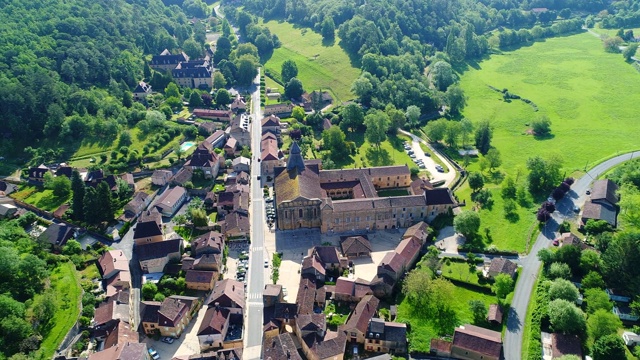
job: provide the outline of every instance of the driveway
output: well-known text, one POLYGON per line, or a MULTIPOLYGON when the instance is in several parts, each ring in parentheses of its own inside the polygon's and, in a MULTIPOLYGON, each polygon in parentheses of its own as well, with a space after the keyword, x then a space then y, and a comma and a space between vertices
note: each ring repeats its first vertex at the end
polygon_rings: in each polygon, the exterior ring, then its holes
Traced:
POLYGON ((581 206, 586 201, 586 190, 590 187, 592 182, 602 174, 614 167, 637 156, 636 152, 626 153, 605 161, 595 166, 573 184, 570 192, 556 204, 557 210, 543 229, 533 245, 529 254, 521 259, 522 267, 511 304, 507 320, 507 328, 504 338, 504 354, 506 359, 520 359, 522 351, 523 329, 527 309, 535 281, 541 264, 536 255, 541 249, 550 247, 560 223, 566 219, 575 219, 574 206, 581 206))
POLYGON ((410 136, 412 140, 411 145, 417 159, 421 159, 424 163, 431 176, 431 182, 444 180, 446 182, 441 186, 448 187, 452 184, 456 177, 456 171, 454 166, 450 162, 431 147, 426 141, 415 135, 409 132, 399 129, 399 132, 405 135, 410 136), (448 167, 449 172, 438 172, 436 168, 437 164, 432 157, 426 156, 420 145, 421 144, 425 144, 432 152, 436 156, 448 167))
POLYGON ((446 253, 453 254, 458 254, 458 247, 464 244, 466 239, 460 234, 456 233, 453 226, 447 226, 440 230, 436 239, 435 246, 442 251, 446 253))

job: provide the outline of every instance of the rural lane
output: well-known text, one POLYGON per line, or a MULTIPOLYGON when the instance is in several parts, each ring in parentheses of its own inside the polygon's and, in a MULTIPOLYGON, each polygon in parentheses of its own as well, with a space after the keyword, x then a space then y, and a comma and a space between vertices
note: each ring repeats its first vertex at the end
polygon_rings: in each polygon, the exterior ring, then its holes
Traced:
POLYGON ((521 359, 523 340, 523 328, 527 310, 535 281, 541 265, 537 257, 538 251, 551 245, 560 223, 565 220, 576 219, 576 215, 573 210, 574 206, 582 207, 587 198, 586 192, 589 188, 593 180, 597 179, 601 174, 626 161, 633 159, 639 151, 635 151, 614 157, 599 164, 590 169, 587 173, 575 181, 570 192, 562 199, 556 203, 557 211, 553 214, 553 218, 549 220, 537 238, 528 255, 520 258, 522 266, 507 319, 507 328, 504 339, 504 358, 510 360, 521 359))

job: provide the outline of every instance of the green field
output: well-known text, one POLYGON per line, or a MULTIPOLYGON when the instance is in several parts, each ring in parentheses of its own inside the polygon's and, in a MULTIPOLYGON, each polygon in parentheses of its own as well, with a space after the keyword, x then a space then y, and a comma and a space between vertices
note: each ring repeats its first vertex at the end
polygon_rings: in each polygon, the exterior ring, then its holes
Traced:
MULTIPOLYGON (((578 176, 605 158, 640 147, 635 136, 640 130, 636 109, 633 105, 640 91, 640 74, 618 54, 605 53, 599 39, 586 33, 571 36, 554 38, 509 52, 494 55, 462 74, 460 83, 466 94, 468 103, 463 115, 473 121, 489 120, 494 128, 492 145, 500 151, 503 163, 494 176, 485 171, 485 187, 492 190, 494 203, 492 209, 481 209, 481 231, 490 227, 494 245, 500 249, 525 251, 527 239, 535 222, 535 203, 527 207, 518 207, 518 220, 511 223, 504 218, 503 201, 499 192, 499 184, 503 176, 510 175, 524 185, 526 178, 526 159, 536 155, 544 157, 560 155, 564 162, 563 174, 578 176), (540 140, 526 134, 527 124, 540 115, 547 115, 552 122, 552 135, 540 140), (539 107, 536 113, 531 106, 521 101, 504 102, 500 93, 490 90, 489 85, 501 89, 506 88, 512 93, 531 100, 539 107)), ((465 185, 456 192, 460 200, 466 200, 469 210, 471 190, 465 185)), ((467 167, 471 171, 480 171, 476 160, 467 167)))
POLYGON ((640 130, 640 124, 634 104, 640 91, 640 74, 630 65, 624 62, 620 54, 605 53, 600 40, 592 35, 584 33, 576 35, 549 39, 515 51, 494 55, 479 64, 479 69, 471 69, 463 74, 460 82, 466 94, 468 103, 463 115, 473 121, 488 119, 495 128, 492 145, 501 151, 504 169, 524 168, 526 159, 534 155, 547 156, 553 154, 561 155, 568 174, 593 165, 601 159, 616 153, 640 148, 635 136, 640 130), (525 134, 528 123, 540 115, 547 115, 552 122, 552 135, 544 139, 538 139, 525 134), (488 84, 500 89, 507 88, 510 92, 532 100, 540 109, 535 113, 531 106, 520 101, 504 102, 500 93, 490 90, 488 84))
POLYGON ((78 318, 81 295, 81 290, 79 282, 78 274, 72 262, 62 263, 52 272, 50 279, 51 281, 51 287, 54 291, 57 302, 57 310, 51 322, 53 325, 51 329, 44 337, 41 345, 41 349, 44 354, 43 358, 51 358, 63 339, 74 324, 78 318))
POLYGON ((360 75, 360 70, 352 65, 348 56, 338 45, 340 39, 336 37, 335 43, 330 45, 324 45, 320 34, 314 32, 307 28, 299 28, 287 22, 270 21, 263 24, 280 39, 282 46, 274 51, 270 59, 265 63, 265 68, 273 74, 280 74, 282 63, 286 60, 290 59, 295 61, 299 71, 298 77, 308 92, 319 89, 331 91, 335 101, 339 103, 352 99, 353 95, 350 91, 351 84, 360 75))

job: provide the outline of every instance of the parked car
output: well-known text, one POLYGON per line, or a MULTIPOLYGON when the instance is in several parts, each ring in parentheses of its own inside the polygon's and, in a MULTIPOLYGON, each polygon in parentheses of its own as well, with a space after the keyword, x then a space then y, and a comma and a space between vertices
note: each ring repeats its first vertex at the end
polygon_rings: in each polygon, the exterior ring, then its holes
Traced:
POLYGON ((264 267, 267 268, 268 268, 269 264, 269 262, 270 261, 266 260, 264 262, 264 267))
POLYGON ((444 170, 442 166, 438 165, 437 164, 436 169, 437 171, 442 173, 443 171, 444 173, 444 170))
POLYGON ((156 350, 151 347, 149 347, 148 349, 149 355, 153 358, 151 359, 156 360, 160 359, 160 357, 156 350))
POLYGON ((171 344, 175 341, 175 339, 170 337, 165 337, 161 340, 166 343, 171 344))

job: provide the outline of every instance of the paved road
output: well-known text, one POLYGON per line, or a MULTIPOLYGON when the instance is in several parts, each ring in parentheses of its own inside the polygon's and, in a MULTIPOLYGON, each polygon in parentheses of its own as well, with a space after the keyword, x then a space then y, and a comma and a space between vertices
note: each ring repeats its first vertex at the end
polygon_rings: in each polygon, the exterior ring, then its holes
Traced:
POLYGON ((551 245, 559 225, 565 219, 571 219, 576 220, 576 215, 573 211, 574 206, 582 206, 587 198, 586 191, 590 186, 593 180, 610 169, 637 156, 636 151, 614 157, 595 166, 573 184, 572 189, 565 197, 556 204, 558 210, 553 215, 553 219, 549 221, 539 235, 528 256, 521 258, 522 268, 513 298, 507 321, 507 329, 504 340, 504 351, 505 359, 513 360, 521 358, 523 337, 523 328, 527 309, 534 284, 541 265, 536 255, 538 251, 551 245))
POLYGON ((260 165, 257 159, 260 153, 261 128, 262 112, 260 106, 260 69, 256 81, 257 85, 252 94, 252 103, 251 148, 254 155, 251 164, 251 241, 251 246, 248 276, 247 297, 247 315, 245 323, 244 348, 243 357, 248 360, 259 359, 261 354, 263 314, 262 292, 265 284, 265 272, 264 261, 269 259, 265 258, 264 243, 264 221, 265 213, 261 182, 258 178, 261 172, 260 165))
POLYGON ((409 132, 399 129, 399 132, 412 138, 412 148, 417 158, 422 159, 428 171, 431 173, 432 181, 437 181, 444 180, 445 182, 443 186, 446 187, 450 186, 456 178, 456 171, 454 166, 445 158, 436 151, 423 139, 409 132), (436 170, 436 165, 439 165, 430 156, 426 156, 419 143, 425 144, 432 152, 436 156, 449 168, 449 172, 445 173, 441 173, 436 170))

